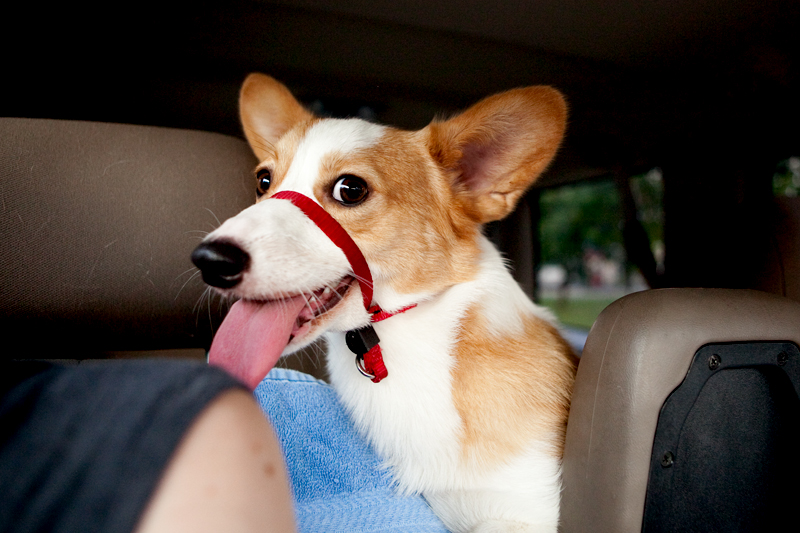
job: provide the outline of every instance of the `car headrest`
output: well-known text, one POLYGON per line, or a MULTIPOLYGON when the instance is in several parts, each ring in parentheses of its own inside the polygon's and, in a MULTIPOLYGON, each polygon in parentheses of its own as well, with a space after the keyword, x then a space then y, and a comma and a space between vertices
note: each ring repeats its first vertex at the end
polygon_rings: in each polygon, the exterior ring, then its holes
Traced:
POLYGON ((656 426, 664 402, 683 381, 698 350, 710 344, 779 341, 800 345, 800 304, 789 299, 753 290, 711 289, 662 289, 631 294, 613 303, 602 312, 590 331, 577 373, 567 431, 564 458, 564 489, 562 499, 562 531, 641 531, 656 426))
POLYGON ((257 162, 244 141, 220 134, 152 127, 87 122, 1 118, 0 133, 0 330, 7 341, 18 340, 21 349, 4 350, 4 358, 48 357, 53 358, 85 358, 104 351, 191 348, 208 347, 214 329, 226 311, 227 303, 204 293, 205 287, 190 261, 190 253, 206 233, 254 201, 252 169, 257 162))

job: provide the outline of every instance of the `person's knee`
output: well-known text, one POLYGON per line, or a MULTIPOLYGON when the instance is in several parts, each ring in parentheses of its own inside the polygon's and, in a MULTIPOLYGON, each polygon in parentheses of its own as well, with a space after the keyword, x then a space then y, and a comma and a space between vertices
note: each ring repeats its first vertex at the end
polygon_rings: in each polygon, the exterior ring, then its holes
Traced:
POLYGON ((190 428, 171 460, 136 530, 140 533, 149 533, 159 531, 227 531, 238 532, 261 531, 294 531, 294 516, 290 492, 280 447, 266 419, 250 395, 243 391, 231 391, 221 395, 205 409, 190 428))

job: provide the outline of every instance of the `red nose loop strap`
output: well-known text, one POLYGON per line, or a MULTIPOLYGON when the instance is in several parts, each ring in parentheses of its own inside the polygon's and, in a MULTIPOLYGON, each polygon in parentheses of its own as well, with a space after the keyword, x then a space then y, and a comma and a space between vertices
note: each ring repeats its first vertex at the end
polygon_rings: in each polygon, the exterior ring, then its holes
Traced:
POLYGON ((364 307, 369 310, 372 302, 373 290, 373 281, 370 270, 362 253, 354 241, 339 223, 317 203, 303 194, 293 191, 280 191, 270 198, 289 200, 316 224, 344 253, 349 262, 361 289, 364 307))

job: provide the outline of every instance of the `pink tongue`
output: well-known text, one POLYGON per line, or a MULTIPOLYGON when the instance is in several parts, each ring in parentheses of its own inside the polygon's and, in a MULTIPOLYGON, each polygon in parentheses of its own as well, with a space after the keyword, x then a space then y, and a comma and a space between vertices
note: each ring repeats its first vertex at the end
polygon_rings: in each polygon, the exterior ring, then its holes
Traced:
POLYGON ((221 367, 244 383, 253 391, 275 364, 288 343, 297 318, 306 303, 303 295, 289 299, 264 303, 257 303, 241 300, 233 305, 213 340, 209 355, 209 364, 221 367))

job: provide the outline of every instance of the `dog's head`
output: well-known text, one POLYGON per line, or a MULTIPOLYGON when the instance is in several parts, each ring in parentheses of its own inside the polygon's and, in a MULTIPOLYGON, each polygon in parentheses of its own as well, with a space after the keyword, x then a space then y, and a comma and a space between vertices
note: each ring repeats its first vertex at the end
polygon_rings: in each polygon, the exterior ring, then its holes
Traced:
POLYGON ((205 278, 223 294, 255 302, 300 302, 287 353, 306 345, 328 330, 345 331, 366 325, 369 319, 362 303, 359 284, 344 253, 303 212, 289 201, 271 198, 279 191, 295 190, 319 203, 347 231, 363 253, 374 278, 374 300, 388 310, 426 299, 450 286, 474 278, 479 255, 478 236, 482 224, 502 218, 512 211, 519 198, 550 162, 563 138, 567 110, 561 94, 549 87, 532 87, 512 90, 486 99, 449 120, 435 121, 420 131, 404 131, 355 119, 320 119, 307 112, 283 85, 268 76, 253 74, 246 79, 240 97, 241 118, 248 141, 260 162, 255 170, 256 204, 226 222, 204 240, 206 259, 220 260, 214 268, 203 266, 202 254, 194 252, 205 278))

